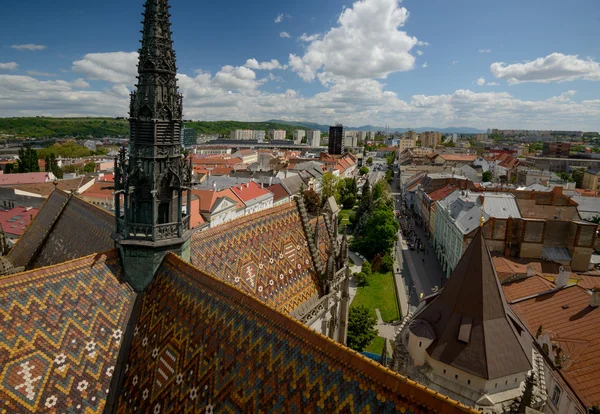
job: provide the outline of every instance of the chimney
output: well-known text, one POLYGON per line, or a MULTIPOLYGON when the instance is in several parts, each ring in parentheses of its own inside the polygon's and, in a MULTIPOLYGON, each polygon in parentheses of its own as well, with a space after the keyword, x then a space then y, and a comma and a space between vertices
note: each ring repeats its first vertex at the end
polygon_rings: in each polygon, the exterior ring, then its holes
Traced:
POLYGON ((568 283, 570 272, 570 270, 568 270, 563 266, 561 266, 559 270, 559 274, 555 280, 556 286, 559 289, 566 287, 568 283))
POLYGON ((596 308, 600 306, 600 287, 596 287, 591 290, 592 293, 590 301, 590 306, 594 308, 596 308))
POLYGON ((527 277, 529 277, 534 276, 536 272, 535 271, 531 266, 527 266, 526 273, 527 277))

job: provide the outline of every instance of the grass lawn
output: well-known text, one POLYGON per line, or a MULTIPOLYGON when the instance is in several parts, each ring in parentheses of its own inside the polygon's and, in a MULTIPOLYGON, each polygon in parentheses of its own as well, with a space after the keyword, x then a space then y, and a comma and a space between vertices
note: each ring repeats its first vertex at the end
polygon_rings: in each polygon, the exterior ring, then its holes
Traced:
POLYGON ((383 349, 384 343, 384 338, 377 336, 372 341, 364 350, 365 352, 369 352, 377 355, 381 355, 383 349))
POLYGON ((343 209, 339 211, 338 215, 341 217, 342 217, 339 227, 341 228, 340 229, 347 225, 349 225, 349 217, 350 215, 353 211, 353 209, 343 209))
POLYGON ((372 315, 376 317, 375 309, 379 309, 383 320, 387 322, 400 319, 399 307, 396 299, 394 282, 392 272, 387 273, 374 273, 369 280, 369 285, 365 287, 358 287, 357 293, 352 302, 351 307, 362 305, 369 309, 372 315))

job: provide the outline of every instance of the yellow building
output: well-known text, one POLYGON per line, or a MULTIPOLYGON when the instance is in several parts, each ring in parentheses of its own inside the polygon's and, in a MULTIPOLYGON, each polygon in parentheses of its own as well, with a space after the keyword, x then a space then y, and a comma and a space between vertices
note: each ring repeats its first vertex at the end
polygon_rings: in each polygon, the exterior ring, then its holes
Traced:
POLYGON ((420 134, 421 146, 424 147, 434 148, 439 145, 441 144, 442 136, 443 135, 439 132, 429 131, 431 132, 424 132, 420 134))
POLYGON ((399 148, 400 152, 404 151, 405 149, 416 148, 417 146, 417 142, 416 138, 412 139, 413 138, 403 138, 398 141, 399 143, 399 148))
POLYGON ((597 191, 600 191, 600 169, 590 169, 584 172, 582 184, 582 188, 585 189, 597 191))

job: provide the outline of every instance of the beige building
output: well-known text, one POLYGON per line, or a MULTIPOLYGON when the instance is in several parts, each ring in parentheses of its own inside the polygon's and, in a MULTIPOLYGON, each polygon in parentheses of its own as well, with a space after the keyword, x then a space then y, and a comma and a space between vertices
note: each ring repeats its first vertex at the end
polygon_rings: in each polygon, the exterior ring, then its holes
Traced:
POLYGON ((321 131, 317 130, 310 130, 312 131, 308 131, 307 140, 307 145, 311 147, 319 147, 320 145, 321 135, 321 131))
POLYGON ((442 134, 439 132, 429 131, 431 132, 424 132, 420 134, 421 146, 423 147, 427 147, 434 148, 440 145, 442 138, 442 134))
POLYGON ((269 134, 272 140, 285 140, 286 138, 286 131, 284 130, 271 130, 269 134))
POLYGON ((488 134, 476 134, 476 141, 478 142, 487 141, 488 139, 488 134))
POLYGON ((254 130, 241 130, 232 130, 230 134, 230 139, 235 140, 255 140, 264 141, 265 133, 264 131, 254 130))
POLYGON ((414 131, 408 131, 404 134, 404 138, 412 139, 417 140, 418 138, 418 134, 414 131))
POLYGON ((407 138, 403 138, 399 140, 399 151, 401 152, 407 149, 414 148, 418 147, 417 146, 417 140, 415 139, 407 138))
POLYGON ((306 137, 306 131, 304 130, 295 130, 293 135, 295 144, 300 144, 302 143, 302 139, 306 137))
POLYGON ((590 190, 599 191, 600 189, 600 169, 589 169, 583 173, 584 175, 582 184, 582 188, 590 190))

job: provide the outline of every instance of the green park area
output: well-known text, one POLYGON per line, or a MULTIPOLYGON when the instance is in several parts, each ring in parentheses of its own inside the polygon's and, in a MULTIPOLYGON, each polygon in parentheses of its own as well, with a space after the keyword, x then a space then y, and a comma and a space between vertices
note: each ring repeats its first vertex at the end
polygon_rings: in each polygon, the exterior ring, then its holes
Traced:
POLYGON ((369 352, 377 355, 381 355, 383 349, 384 343, 384 338, 378 336, 377 335, 365 349, 366 352, 369 352))
POLYGON ((395 287, 392 272, 382 273, 374 272, 368 279, 368 285, 366 286, 357 288, 357 293, 352 302, 351 307, 362 306, 366 307, 372 315, 376 317, 375 309, 379 309, 383 320, 389 322, 400 319, 400 314, 395 292, 395 287))

